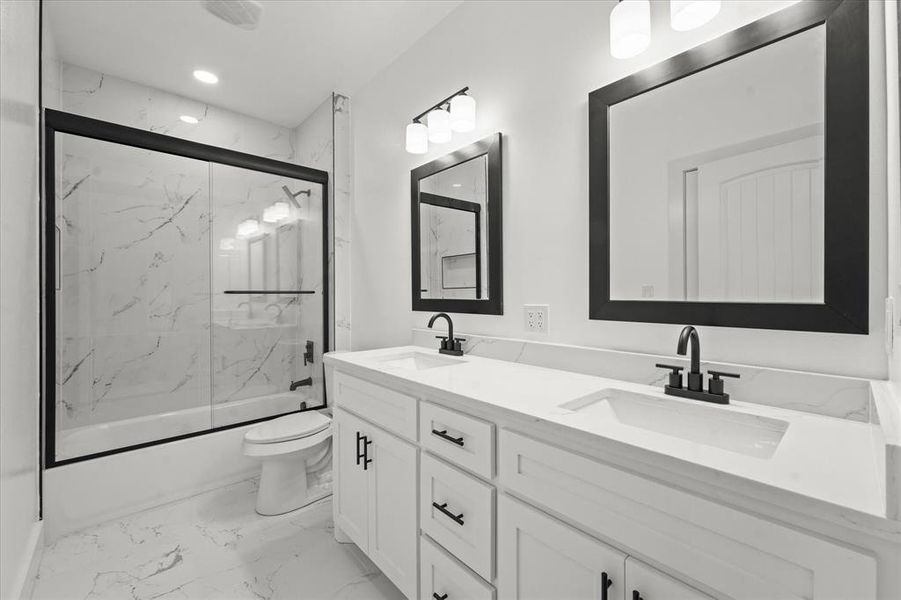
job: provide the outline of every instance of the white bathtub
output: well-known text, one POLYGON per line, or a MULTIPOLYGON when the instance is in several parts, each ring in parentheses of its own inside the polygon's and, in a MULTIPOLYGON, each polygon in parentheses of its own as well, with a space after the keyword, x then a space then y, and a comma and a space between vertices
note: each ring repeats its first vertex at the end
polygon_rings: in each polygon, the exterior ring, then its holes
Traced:
POLYGON ((213 405, 211 410, 209 405, 62 430, 57 431, 56 448, 56 460, 63 460, 110 450, 259 419, 299 409, 302 401, 311 402, 306 395, 298 392, 284 392, 213 405))

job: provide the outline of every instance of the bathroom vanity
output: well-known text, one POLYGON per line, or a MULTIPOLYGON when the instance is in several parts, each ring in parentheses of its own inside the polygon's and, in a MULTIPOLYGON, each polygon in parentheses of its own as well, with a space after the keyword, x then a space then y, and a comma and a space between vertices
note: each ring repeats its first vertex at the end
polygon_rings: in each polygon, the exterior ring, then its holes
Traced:
POLYGON ((457 358, 412 346, 326 356, 328 395, 334 408, 335 538, 356 543, 407 597, 431 600, 536 598, 656 600, 715 598, 889 599, 901 596, 901 523, 898 519, 897 481, 887 475, 886 456, 898 449, 887 441, 896 435, 897 414, 880 414, 881 426, 740 401, 724 407, 664 396, 663 388, 470 355, 457 358))

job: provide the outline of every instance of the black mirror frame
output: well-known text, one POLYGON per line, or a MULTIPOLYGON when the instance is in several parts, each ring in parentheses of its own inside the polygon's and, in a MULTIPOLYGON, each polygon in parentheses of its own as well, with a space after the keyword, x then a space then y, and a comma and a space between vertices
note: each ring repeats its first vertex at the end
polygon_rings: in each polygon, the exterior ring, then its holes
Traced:
POLYGON ((411 282, 412 310, 417 311, 502 315, 503 311, 502 200, 502 133, 497 133, 411 170, 411 261, 412 265, 411 282), (420 221, 420 180, 434 174, 487 154, 487 203, 488 299, 443 299, 421 298, 420 221))
POLYGON ((851 0, 806 0, 590 93, 589 98, 589 319, 647 322, 862 334, 868 334, 869 272, 869 141, 868 3, 851 0), (610 300, 609 176, 608 117, 610 106, 822 24, 826 25, 824 257, 824 304, 610 300))

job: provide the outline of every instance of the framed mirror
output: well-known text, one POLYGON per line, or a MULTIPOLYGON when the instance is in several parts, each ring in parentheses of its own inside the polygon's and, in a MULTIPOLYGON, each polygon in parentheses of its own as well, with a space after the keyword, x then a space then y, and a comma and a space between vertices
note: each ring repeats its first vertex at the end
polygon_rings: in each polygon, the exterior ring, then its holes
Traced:
POLYGON ((868 333, 868 28, 866 1, 804 1, 589 94, 590 142, 590 319, 857 333, 868 333))
POLYGON ((501 134, 498 133, 419 167, 411 171, 412 295, 413 310, 493 314, 503 314, 502 293, 502 215, 501 134))

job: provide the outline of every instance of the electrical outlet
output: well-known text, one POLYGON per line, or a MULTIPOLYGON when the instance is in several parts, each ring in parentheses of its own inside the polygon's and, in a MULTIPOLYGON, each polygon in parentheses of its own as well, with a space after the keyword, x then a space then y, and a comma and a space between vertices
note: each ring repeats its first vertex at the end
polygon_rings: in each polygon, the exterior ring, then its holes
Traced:
POLYGON ((547 333, 548 329, 549 309, 549 305, 524 305, 524 327, 527 332, 542 333, 547 333))

